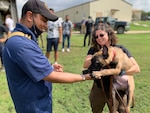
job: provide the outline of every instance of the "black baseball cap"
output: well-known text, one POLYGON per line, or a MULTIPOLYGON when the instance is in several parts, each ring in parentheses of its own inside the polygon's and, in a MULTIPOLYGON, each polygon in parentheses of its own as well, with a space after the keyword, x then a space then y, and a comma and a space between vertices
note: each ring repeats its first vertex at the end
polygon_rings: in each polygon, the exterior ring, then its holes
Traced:
POLYGON ((56 15, 51 14, 47 5, 45 2, 38 0, 28 0, 24 5, 22 9, 22 14, 26 14, 27 11, 31 11, 31 12, 40 14, 46 18, 47 19, 51 21, 55 21, 59 19, 58 18, 56 15))

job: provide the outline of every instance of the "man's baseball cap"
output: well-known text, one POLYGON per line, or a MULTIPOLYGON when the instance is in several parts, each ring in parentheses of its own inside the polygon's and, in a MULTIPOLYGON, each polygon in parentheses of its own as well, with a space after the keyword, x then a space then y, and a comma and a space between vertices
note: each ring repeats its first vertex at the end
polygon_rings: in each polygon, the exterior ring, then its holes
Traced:
POLYGON ((55 15, 51 14, 47 5, 45 2, 38 0, 28 0, 24 5, 22 9, 22 14, 26 14, 27 11, 31 11, 31 12, 40 14, 47 19, 51 21, 55 21, 59 18, 55 15))

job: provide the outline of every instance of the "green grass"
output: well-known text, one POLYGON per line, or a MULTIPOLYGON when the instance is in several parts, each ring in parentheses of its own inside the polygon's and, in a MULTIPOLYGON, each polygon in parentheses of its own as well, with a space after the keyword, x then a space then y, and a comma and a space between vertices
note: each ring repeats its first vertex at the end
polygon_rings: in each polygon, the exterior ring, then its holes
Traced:
MULTIPOLYGON (((122 44, 129 49, 132 54, 133 54, 139 65, 141 69, 141 73, 135 75, 135 99, 136 97, 135 104, 136 102, 135 108, 131 109, 131 113, 150 113, 150 82, 150 76, 149 78, 150 70, 150 64, 149 60, 150 52, 149 53, 150 48, 149 43, 150 45, 150 34, 121 34, 123 35, 118 35, 119 40, 119 44, 122 44)), ((87 81, 83 82, 68 84, 53 84, 53 113, 91 113, 89 100, 88 98, 92 84, 92 81, 87 81)), ((61 50, 61 45, 59 45, 59 60, 58 62, 64 66, 64 71, 75 73, 81 73, 83 69, 83 65, 84 59, 89 48, 87 47, 82 47, 83 45, 83 39, 84 35, 78 34, 74 34, 71 38, 71 52, 69 53, 66 52, 62 53, 61 50)), ((5 74, 4 72, 0 72, 0 113, 15 113, 14 108, 8 89, 5 74)), ((50 60, 53 64, 54 60, 53 57, 53 53, 51 53, 52 56, 51 56, 50 60)), ((108 113, 108 110, 106 106, 103 113, 108 113)), ((43 50, 44 54, 45 52, 45 47, 43 50)), ((44 38, 44 42, 46 42, 45 40, 44 38)))
POLYGON ((150 21, 133 21, 130 25, 130 30, 135 30, 133 31, 138 30, 150 30, 150 21))

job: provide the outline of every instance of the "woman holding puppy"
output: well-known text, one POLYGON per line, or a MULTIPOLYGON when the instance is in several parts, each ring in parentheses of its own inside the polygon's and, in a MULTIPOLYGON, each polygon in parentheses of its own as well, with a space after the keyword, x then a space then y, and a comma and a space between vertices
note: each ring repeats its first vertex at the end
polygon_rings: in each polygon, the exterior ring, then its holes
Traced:
MULTIPOLYGON (((108 25, 104 23, 100 23, 95 26, 92 37, 92 45, 90 49, 89 49, 86 57, 84 63, 83 67, 86 68, 88 68, 90 66, 92 57, 93 57, 94 53, 98 52, 101 48, 105 45, 109 47, 110 46, 116 46, 122 49, 127 55, 130 59, 133 64, 133 65, 129 70, 122 74, 131 75, 140 72, 140 70, 139 66, 136 61, 131 54, 124 46, 120 45, 116 45, 117 43, 117 38, 116 34, 115 34, 113 29, 108 25)), ((94 80, 93 85, 91 90, 90 95, 89 97, 92 110, 92 113, 102 113, 104 107, 106 103, 106 101, 105 97, 102 92, 101 86, 99 80, 94 80)), ((104 87, 106 90, 106 95, 109 94, 110 81, 110 77, 108 76, 106 76, 102 78, 103 80, 104 87)))

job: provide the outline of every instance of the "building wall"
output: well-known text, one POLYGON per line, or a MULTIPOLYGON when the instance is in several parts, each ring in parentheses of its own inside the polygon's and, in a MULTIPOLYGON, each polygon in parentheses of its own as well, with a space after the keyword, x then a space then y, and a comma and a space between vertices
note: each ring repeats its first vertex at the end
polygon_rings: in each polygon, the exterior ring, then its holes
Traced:
POLYGON ((92 17, 95 18, 96 18, 97 15, 106 16, 111 16, 118 19, 119 20, 125 21, 129 21, 129 22, 131 21, 132 13, 132 5, 122 0, 110 0, 112 1, 104 0, 100 0, 98 1, 92 2, 90 8, 91 6, 91 11, 90 9, 91 13, 90 11, 92 17))
POLYGON ((65 15, 69 15, 70 19, 73 23, 78 22, 80 22, 83 18, 84 17, 88 17, 89 16, 90 8, 89 9, 90 5, 89 3, 84 3, 86 4, 83 4, 70 8, 60 11, 56 12, 56 16, 57 14, 58 16, 63 18, 63 21, 65 19, 65 15))
POLYGON ((114 6, 112 8, 118 7, 116 8, 120 11, 116 12, 115 17, 119 19, 118 20, 128 21, 131 22, 132 16, 132 5, 122 0, 117 0, 117 5, 116 3, 115 5, 113 1, 111 5, 114 6))
POLYGON ((18 16, 17 11, 16 0, 0 0, 1 5, 0 3, 1 6, 0 11, 0 22, 1 20, 4 24, 5 20, 6 14, 11 13, 12 18, 14 21, 14 23, 18 22, 18 16), (2 6, 3 3, 4 6, 2 6), (6 8, 3 8, 4 7, 6 8))
POLYGON ((141 20, 142 12, 142 10, 133 10, 132 13, 132 19, 133 21, 137 21, 141 20))
POLYGON ((91 16, 94 21, 96 17, 99 16, 111 16, 118 19, 119 20, 125 21, 129 21, 130 23, 132 16, 132 5, 128 3, 123 0, 94 0, 96 1, 89 2, 76 6, 70 8, 57 12, 56 11, 56 16, 57 15, 63 18, 64 19, 65 19, 65 15, 67 14, 69 15, 71 20, 73 23, 78 22, 80 22, 81 21, 83 17, 84 17, 88 18, 86 17, 91 16))
POLYGON ((16 0, 10 0, 10 7, 11 5, 10 10, 12 18, 14 21, 14 23, 18 22, 18 16, 17 9, 16 0))

